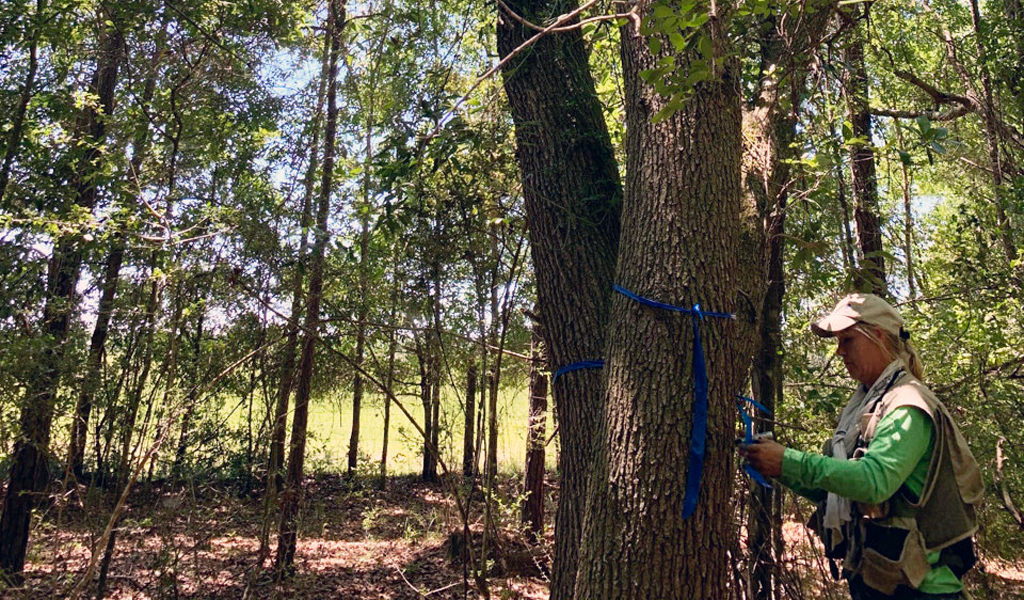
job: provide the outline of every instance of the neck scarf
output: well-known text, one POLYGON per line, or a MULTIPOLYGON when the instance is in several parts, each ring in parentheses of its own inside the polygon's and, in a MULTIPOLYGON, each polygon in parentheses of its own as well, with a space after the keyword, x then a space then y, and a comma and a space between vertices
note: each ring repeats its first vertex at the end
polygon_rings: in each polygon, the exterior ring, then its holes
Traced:
MULTIPOLYGON (((885 368, 870 388, 861 385, 848 402, 841 415, 831 442, 832 458, 839 460, 848 460, 852 458, 861 433, 860 428, 861 415, 885 394, 904 369, 904 360, 896 359, 885 368)), ((832 530, 831 541, 833 547, 844 541, 843 525, 851 520, 850 499, 828 492, 826 508, 823 524, 826 529, 832 530)))

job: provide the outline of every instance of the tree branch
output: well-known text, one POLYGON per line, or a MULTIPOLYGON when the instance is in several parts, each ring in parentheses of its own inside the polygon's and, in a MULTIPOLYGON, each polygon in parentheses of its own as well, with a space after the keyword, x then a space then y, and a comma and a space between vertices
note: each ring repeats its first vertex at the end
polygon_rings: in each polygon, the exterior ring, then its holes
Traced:
POLYGON ((976 106, 969 97, 959 95, 941 91, 914 74, 903 70, 895 70, 894 75, 903 80, 919 88, 930 96, 936 104, 946 104, 955 103, 970 107, 976 106))
POLYGON ((1001 436, 996 445, 996 473, 995 480, 1001 494, 1001 498, 1004 506, 1021 529, 1024 530, 1024 517, 1016 507, 1009 492, 1006 481, 1003 475, 1003 469, 1004 457, 1002 451, 1002 446, 1005 441, 1001 436))
POLYGON ((962 106, 944 111, 916 110, 902 110, 875 108, 870 109, 871 114, 875 116, 886 117, 901 119, 913 119, 923 116, 927 118, 931 121, 949 121, 974 112, 973 107, 965 106, 962 106))
POLYGON ((979 375, 983 378, 998 375, 1004 371, 1013 368, 1007 378, 1014 378, 1018 377, 1019 370, 1024 364, 1024 356, 1020 356, 986 368, 982 370, 980 374, 971 374, 960 379, 952 383, 942 386, 936 386, 932 388, 935 395, 943 395, 974 379, 979 375))

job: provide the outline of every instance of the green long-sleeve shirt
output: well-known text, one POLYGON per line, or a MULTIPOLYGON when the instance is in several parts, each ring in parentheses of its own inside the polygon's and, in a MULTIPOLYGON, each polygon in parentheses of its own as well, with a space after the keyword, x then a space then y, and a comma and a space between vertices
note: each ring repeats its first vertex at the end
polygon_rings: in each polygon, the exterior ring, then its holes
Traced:
MULTIPOLYGON (((871 504, 881 503, 896 493, 904 483, 914 495, 919 495, 926 480, 934 441, 932 420, 922 411, 912 407, 898 407, 879 420, 875 435, 861 458, 850 460, 841 460, 788 448, 784 451, 782 471, 779 481, 799 494, 817 502, 824 501, 828 491, 855 501, 871 504)), ((963 585, 947 566, 932 569, 918 588, 921 592, 934 594, 959 592, 963 585)), ((929 563, 934 564, 939 560, 939 551, 928 555, 929 563)))

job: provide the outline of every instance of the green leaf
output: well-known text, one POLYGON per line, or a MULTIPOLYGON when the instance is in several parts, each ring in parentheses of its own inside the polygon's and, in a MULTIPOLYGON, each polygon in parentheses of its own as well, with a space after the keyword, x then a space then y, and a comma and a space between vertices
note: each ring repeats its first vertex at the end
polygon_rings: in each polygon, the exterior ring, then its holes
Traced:
POLYGON ((684 37, 678 32, 674 32, 669 35, 669 39, 676 51, 683 51, 686 45, 686 41, 684 37))
POLYGON ((697 45, 699 51, 706 61, 710 63, 713 59, 713 44, 710 35, 702 34, 699 38, 697 45))
POLYGON ((912 159, 911 155, 907 152, 903 150, 897 150, 900 159, 903 165, 908 166, 912 166, 912 159))
POLYGON ((933 151, 939 154, 945 154, 946 152, 945 147, 936 141, 933 141, 930 146, 933 151))
POLYGON ((655 18, 660 19, 664 19, 669 17, 674 14, 673 10, 667 6, 663 4, 658 4, 653 7, 653 14, 655 18))
POLYGON ((710 79, 707 67, 702 63, 695 62, 690 71, 687 77, 684 81, 682 86, 686 92, 693 88, 696 83, 710 79))
POLYGON ((916 121, 922 134, 926 136, 931 129, 931 122, 925 115, 921 115, 917 117, 916 121))
POLYGON ((655 55, 660 54, 662 49, 662 45, 661 40, 657 37, 653 37, 648 38, 648 46, 651 53, 655 55))
POLYGON ((853 124, 848 120, 844 120, 842 127, 842 134, 844 142, 848 142, 855 137, 854 135, 853 124))

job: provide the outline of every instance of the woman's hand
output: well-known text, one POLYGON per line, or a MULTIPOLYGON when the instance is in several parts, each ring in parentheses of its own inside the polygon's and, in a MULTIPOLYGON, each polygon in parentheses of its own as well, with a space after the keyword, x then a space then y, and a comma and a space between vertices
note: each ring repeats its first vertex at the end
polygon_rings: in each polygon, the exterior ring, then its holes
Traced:
POLYGON ((764 438, 742 447, 740 452, 759 473, 766 477, 777 477, 781 475, 782 471, 783 456, 785 447, 770 439, 764 438))

